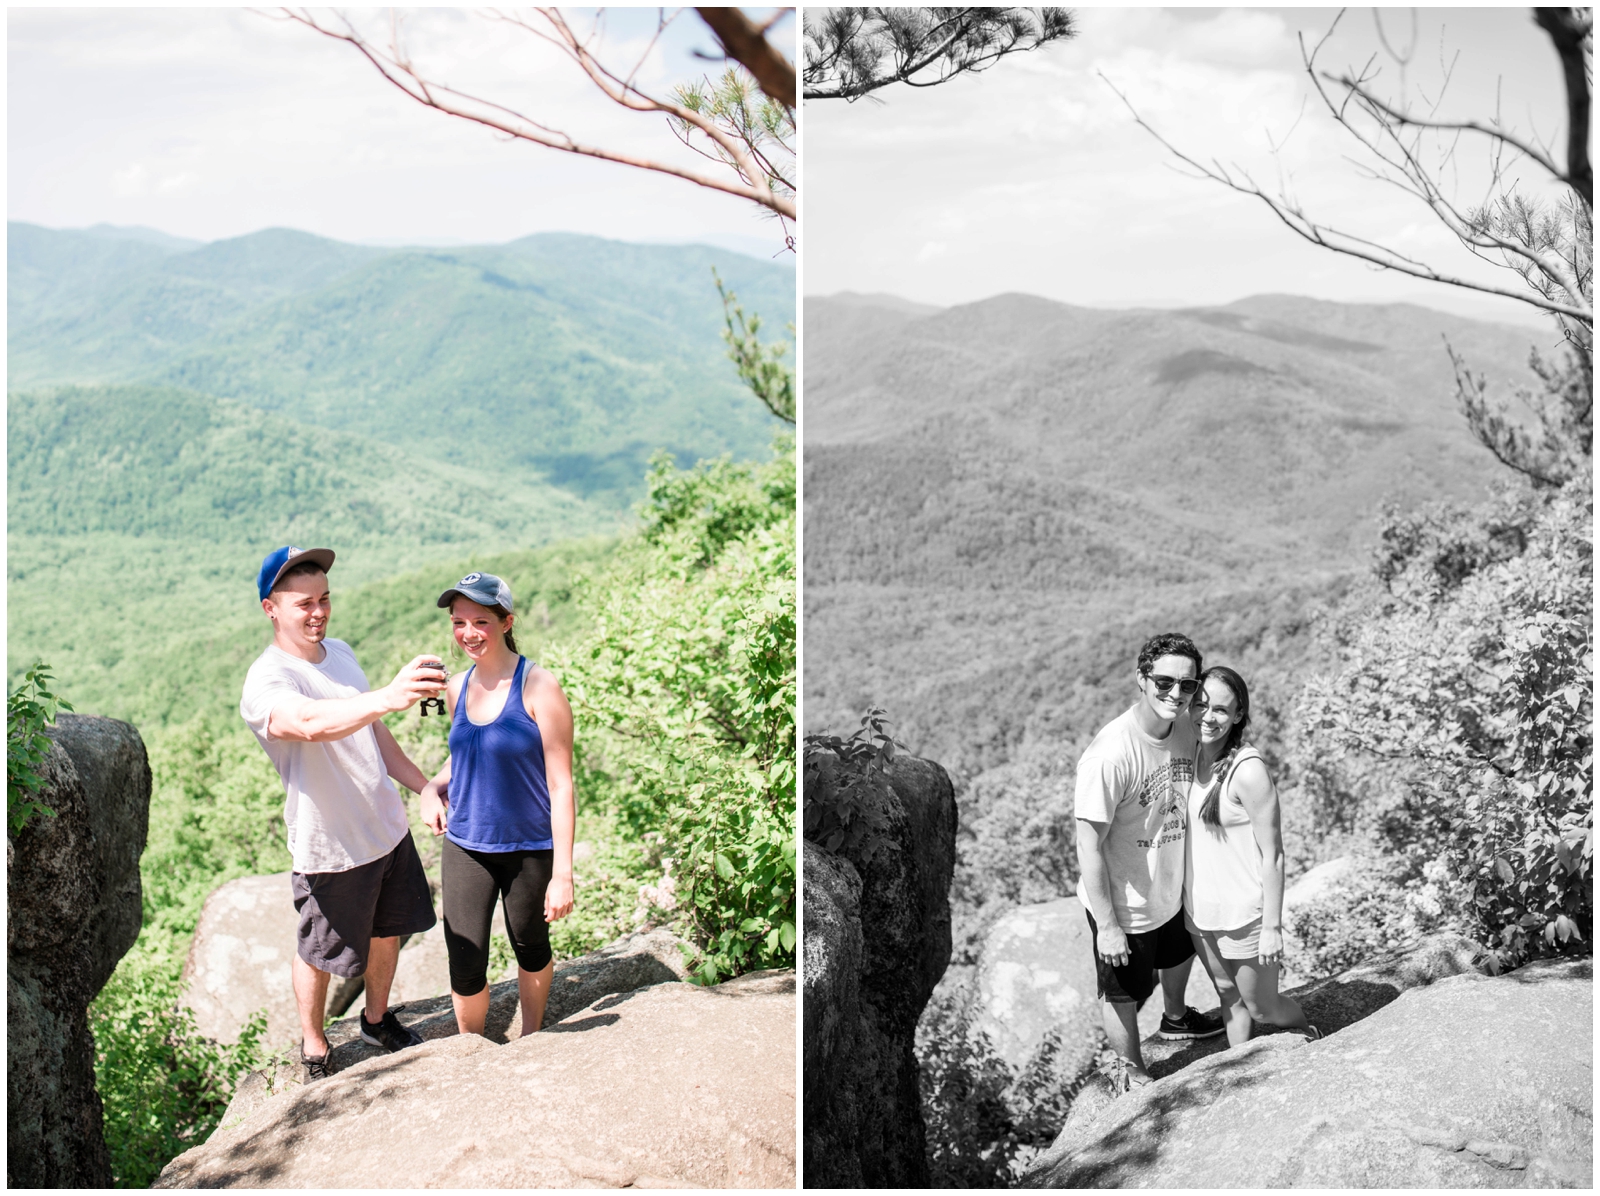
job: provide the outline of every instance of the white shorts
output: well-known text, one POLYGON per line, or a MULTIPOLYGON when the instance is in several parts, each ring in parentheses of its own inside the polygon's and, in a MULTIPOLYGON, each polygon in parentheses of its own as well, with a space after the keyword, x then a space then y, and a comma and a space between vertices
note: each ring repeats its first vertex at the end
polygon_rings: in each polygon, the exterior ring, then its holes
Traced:
POLYGON ((1221 958, 1242 961, 1252 961, 1258 958, 1262 920, 1259 916, 1243 926, 1236 929, 1223 931, 1208 931, 1199 929, 1185 911, 1185 924, 1190 933, 1206 940, 1221 958))

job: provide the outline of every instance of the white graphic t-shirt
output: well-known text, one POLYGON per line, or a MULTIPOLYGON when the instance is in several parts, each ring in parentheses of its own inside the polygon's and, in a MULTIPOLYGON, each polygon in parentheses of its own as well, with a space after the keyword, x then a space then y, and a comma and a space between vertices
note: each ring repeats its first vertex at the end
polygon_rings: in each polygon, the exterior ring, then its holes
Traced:
MULTIPOLYGON (((1102 847, 1110 881, 1111 895, 1118 922, 1127 933, 1142 933, 1158 929, 1178 913, 1183 897, 1187 792, 1193 776, 1194 734, 1189 717, 1179 714, 1165 740, 1155 740, 1139 728, 1133 707, 1101 729, 1077 763, 1075 817, 1111 825, 1102 847)), ((1087 892, 1081 877, 1076 890, 1079 900, 1088 908, 1087 892)))
POLYGON ((326 639, 324 661, 313 665, 270 644, 247 673, 240 710, 282 778, 286 794, 284 814, 294 870, 301 873, 341 872, 386 856, 409 830, 401 795, 387 774, 374 731, 370 725, 346 737, 325 742, 304 742, 272 738, 267 731, 272 710, 286 695, 300 695, 311 699, 348 698, 367 692, 370 687, 351 649, 342 640, 326 639))

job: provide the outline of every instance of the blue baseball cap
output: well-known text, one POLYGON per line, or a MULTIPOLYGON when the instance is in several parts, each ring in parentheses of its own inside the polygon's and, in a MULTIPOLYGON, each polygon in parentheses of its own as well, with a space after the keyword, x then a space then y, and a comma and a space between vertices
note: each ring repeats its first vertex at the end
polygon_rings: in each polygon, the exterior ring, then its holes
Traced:
POLYGON ((274 551, 263 560, 258 576, 258 591, 260 599, 264 600, 268 598, 281 575, 293 565, 307 562, 316 563, 325 573, 331 568, 336 555, 332 549, 318 548, 307 550, 287 545, 274 551))
POLYGON ((509 612, 514 609, 511 589, 505 581, 494 575, 475 572, 464 576, 457 584, 439 596, 436 606, 447 609, 455 596, 459 595, 483 606, 500 606, 509 612))

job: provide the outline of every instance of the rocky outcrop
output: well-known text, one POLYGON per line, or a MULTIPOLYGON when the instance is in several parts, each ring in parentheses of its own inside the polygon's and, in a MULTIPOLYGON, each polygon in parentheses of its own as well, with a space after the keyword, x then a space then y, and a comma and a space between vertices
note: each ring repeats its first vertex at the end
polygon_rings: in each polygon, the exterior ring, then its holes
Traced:
POLYGON ((54 744, 43 769, 47 787, 42 800, 57 816, 37 818, 8 842, 8 1100, 8 1187, 109 1187, 113 1179, 102 1129, 102 1106, 94 1087, 94 1049, 86 1009, 138 936, 142 919, 139 862, 146 839, 151 781, 144 745, 134 727, 115 720, 62 713, 50 734, 54 744))
MULTIPOLYGON (((1053 1033, 1056 1046, 1050 1065, 1063 1087, 1069 1086, 1092 1062, 1103 1033, 1091 937, 1083 908, 1075 896, 1041 904, 1017 907, 998 919, 985 936, 976 971, 975 1007, 971 1018, 974 1032, 1014 1076, 1033 1066, 1046 1036, 1053 1033)), ((1191 967, 1185 1002, 1199 1010, 1216 1010, 1221 1003, 1203 966, 1197 963, 1191 967)), ((1156 1033, 1164 1006, 1158 989, 1139 1012, 1138 1023, 1143 1037, 1156 1033)))
MULTIPOLYGON (((954 868, 956 809, 950 780, 938 764, 901 756, 882 775, 864 783, 862 798, 885 818, 884 845, 867 859, 860 851, 834 857, 808 843, 805 850, 805 1182, 807 1186, 920 1187, 929 1183, 914 1045, 916 1022, 951 958, 949 890, 954 868)), ((841 781, 838 762, 826 753, 805 783, 830 789, 841 781)))
POLYGON ((172 1160, 154 1186, 393 1187, 791 1187, 795 1184, 794 974, 759 973, 710 988, 671 981, 604 997, 577 1010, 544 1031, 499 1045, 485 1037, 450 1035, 398 1053, 370 1058, 259 1106, 238 1122, 229 1117, 208 1142, 172 1160))
POLYGON ((1349 856, 1340 856, 1317 865, 1301 875, 1284 892, 1284 907, 1285 913, 1313 902, 1322 900, 1336 892, 1340 886, 1350 875, 1354 868, 1354 860, 1349 856))
POLYGON ((1416 951, 1301 989, 1302 1006, 1329 1037, 1308 1043, 1297 1035, 1275 1033, 1231 1050, 1217 1050, 1088 1116, 1073 1116, 1053 1146, 1031 1164, 1025 1187, 1439 1187, 1590 1186, 1592 1179, 1592 980, 1589 960, 1542 962, 1494 979, 1459 967, 1461 954, 1441 938, 1416 951), (1420 983, 1396 993, 1395 984, 1420 983))
MULTIPOLYGON (((269 875, 238 878, 221 885, 206 898, 183 970, 184 1002, 194 1010, 199 1033, 220 1042, 235 1043, 248 1018, 262 1008, 268 1013, 264 1044, 271 1048, 295 1046, 301 1035, 292 984, 292 963, 297 945, 299 917, 294 907, 289 871, 269 875)), ((448 960, 441 922, 425 935, 411 936, 403 943, 389 997, 393 1005, 449 994, 448 960)), ((364 978, 332 979, 326 1007, 330 1015, 344 1014, 364 990, 364 978)), ((504 934, 503 910, 496 904, 491 932, 504 934)))
MULTIPOLYGON (((543 1023, 546 1029, 602 998, 658 984, 688 979, 682 941, 665 928, 636 932, 583 957, 557 962, 543 1023)), ((302 1081, 298 1055, 292 1052, 271 1064, 265 1072, 252 1073, 241 1082, 218 1127, 233 1127, 268 1100, 283 1095, 302 1081)), ((458 1033, 446 975, 444 995, 393 1004, 398 1017, 428 1042, 458 1033)), ((483 1035, 497 1043, 513 1042, 522 1035, 518 981, 514 978, 490 986, 490 1003, 483 1035)), ((357 1020, 358 1010, 326 1027, 330 1049, 330 1065, 335 1074, 384 1052, 362 1041, 357 1020)), ((413 947, 401 950, 401 964, 413 947)))
POLYGON ((295 954, 299 919, 293 905, 289 872, 231 880, 211 892, 204 903, 183 969, 184 1001, 194 1012, 199 1033, 218 1042, 234 1043, 248 1018, 261 1008, 267 1011, 266 1046, 275 1047, 296 1043, 300 1035, 290 967, 295 954))

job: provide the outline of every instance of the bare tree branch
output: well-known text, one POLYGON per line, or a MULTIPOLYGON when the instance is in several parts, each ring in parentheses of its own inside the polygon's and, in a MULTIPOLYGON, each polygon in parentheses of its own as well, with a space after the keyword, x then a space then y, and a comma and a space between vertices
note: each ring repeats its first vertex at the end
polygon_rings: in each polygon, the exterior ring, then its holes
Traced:
MULTIPOLYGON (((534 8, 541 25, 515 14, 495 13, 497 17, 559 48, 609 100, 631 111, 660 114, 698 131, 711 141, 737 176, 732 180, 668 162, 586 143, 512 108, 425 77, 408 56, 402 41, 400 19, 393 17, 387 46, 376 45, 341 11, 323 19, 308 9, 281 8, 281 16, 353 47, 391 84, 420 104, 544 147, 681 178, 700 186, 754 202, 789 220, 797 215, 794 197, 774 190, 769 172, 760 168, 744 144, 718 127, 713 119, 679 103, 650 96, 633 84, 634 73, 618 75, 600 62, 586 41, 575 33, 558 8, 534 8)), ((657 29, 657 36, 673 18, 663 15, 657 29)))
MULTIPOLYGON (((1177 148, 1144 119, 1124 94, 1101 75, 1143 129, 1198 176, 1262 201, 1282 223, 1311 244, 1417 278, 1523 302, 1592 329, 1592 208, 1587 151, 1571 152, 1564 171, 1547 149, 1509 131, 1500 119, 1451 121, 1414 113, 1375 94, 1376 60, 1336 76, 1320 70, 1316 61, 1338 24, 1338 17, 1313 47, 1301 39, 1302 67, 1329 115, 1363 149, 1363 159, 1349 159, 1366 177, 1395 186, 1422 203, 1474 256, 1516 272, 1527 286, 1516 288, 1480 282, 1409 256, 1397 249, 1314 220, 1282 183, 1276 194, 1267 192, 1241 167, 1201 162, 1177 148), (1453 166, 1463 135, 1487 139, 1490 173, 1482 203, 1465 208, 1446 193, 1440 181, 1453 166), (1550 211, 1514 192, 1507 173, 1521 160, 1529 161, 1572 190, 1573 202, 1550 211), (1437 163, 1424 160, 1424 135, 1444 136, 1437 163)), ((1571 10, 1548 10, 1563 15, 1559 21, 1572 50, 1562 52, 1564 66, 1576 59, 1583 103, 1582 127, 1587 128, 1587 19, 1571 10)), ((1574 94, 1573 71, 1568 68, 1569 106, 1574 94)), ((1445 88, 1454 65, 1445 64, 1445 88)))
POLYGON ((726 54, 743 65, 757 81, 765 94, 792 110, 795 106, 796 79, 795 67, 766 40, 763 29, 756 27, 738 8, 697 8, 696 12, 718 38, 726 54))

